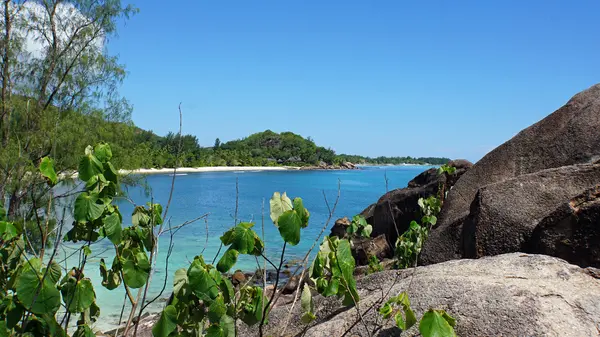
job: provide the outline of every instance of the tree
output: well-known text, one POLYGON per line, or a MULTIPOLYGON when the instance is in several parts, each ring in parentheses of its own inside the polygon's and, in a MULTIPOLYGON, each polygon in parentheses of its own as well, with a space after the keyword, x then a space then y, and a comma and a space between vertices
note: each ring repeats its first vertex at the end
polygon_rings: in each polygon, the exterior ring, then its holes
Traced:
POLYGON ((123 6, 119 0, 77 1, 46 0, 30 1, 4 0, 0 15, 0 78, 1 82, 0 123, 0 137, 2 144, 0 151, 0 199, 9 198, 9 216, 15 217, 17 213, 29 214, 23 208, 34 195, 30 193, 33 181, 24 178, 28 172, 32 172, 42 158, 48 155, 54 156, 58 169, 74 169, 74 161, 64 160, 63 149, 72 148, 87 130, 81 126, 75 125, 76 129, 65 132, 66 128, 73 126, 74 113, 112 121, 129 121, 131 108, 127 101, 119 95, 117 90, 126 73, 118 58, 107 53, 105 42, 115 35, 118 21, 129 18, 137 10, 130 6, 123 6))

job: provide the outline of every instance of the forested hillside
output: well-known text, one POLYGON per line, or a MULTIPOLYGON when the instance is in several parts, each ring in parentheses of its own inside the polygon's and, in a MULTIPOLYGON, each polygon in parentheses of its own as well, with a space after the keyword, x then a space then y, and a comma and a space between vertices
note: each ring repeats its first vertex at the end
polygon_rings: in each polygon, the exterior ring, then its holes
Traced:
POLYGON ((66 167, 76 167, 78 155, 87 145, 103 141, 110 143, 115 156, 114 160, 120 167, 128 169, 174 167, 178 152, 180 157, 179 166, 191 167, 208 166, 274 166, 278 165, 299 166, 317 165, 321 162, 331 165, 347 162, 373 164, 400 164, 404 163, 421 164, 444 164, 450 159, 444 158, 380 157, 374 158, 351 155, 336 155, 334 150, 316 145, 314 141, 291 132, 276 133, 270 130, 253 134, 245 138, 222 143, 219 139, 208 146, 199 144, 197 137, 192 135, 181 135, 181 151, 178 151, 180 144, 179 134, 170 133, 163 137, 157 135, 150 131, 143 130, 130 123, 121 123, 107 122, 99 115, 82 116, 72 113, 64 130, 57 141, 64 143, 66 150, 56 154, 66 167))

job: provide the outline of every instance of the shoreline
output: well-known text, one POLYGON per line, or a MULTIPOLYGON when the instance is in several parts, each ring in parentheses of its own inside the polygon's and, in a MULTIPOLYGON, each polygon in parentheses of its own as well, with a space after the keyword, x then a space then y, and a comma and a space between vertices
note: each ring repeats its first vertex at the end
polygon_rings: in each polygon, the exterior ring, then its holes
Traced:
MULTIPOLYGON (((180 167, 176 169, 176 174, 190 173, 223 172, 257 171, 279 171, 298 170, 301 168, 295 167, 271 166, 208 166, 204 167, 180 167)), ((119 174, 124 175, 137 174, 141 174, 145 175, 150 174, 173 174, 175 168, 165 168, 159 169, 153 168, 147 169, 144 168, 140 169, 129 170, 121 169, 119 170, 119 174)))

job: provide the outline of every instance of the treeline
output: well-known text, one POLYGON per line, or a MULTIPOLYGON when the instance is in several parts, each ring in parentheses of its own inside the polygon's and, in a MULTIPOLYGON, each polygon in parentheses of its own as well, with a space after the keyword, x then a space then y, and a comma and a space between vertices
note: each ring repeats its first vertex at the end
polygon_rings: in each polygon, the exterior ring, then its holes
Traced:
POLYGON ((413 157, 409 156, 403 157, 392 157, 380 156, 375 158, 356 155, 350 155, 342 154, 337 156, 343 161, 348 161, 357 164, 362 164, 383 165, 390 164, 394 165, 405 164, 410 164, 425 165, 429 164, 434 165, 442 165, 447 164, 450 160, 449 158, 439 157, 413 157))
POLYGON ((380 157, 374 158, 352 155, 337 155, 334 150, 317 145, 310 137, 306 138, 291 132, 276 133, 269 130, 253 134, 245 138, 222 143, 218 138, 209 146, 202 146, 195 135, 179 135, 171 132, 164 136, 158 136, 152 132, 135 127, 132 123, 114 122, 107 121, 100 113, 85 115, 67 112, 60 132, 54 140, 56 147, 61 150, 54 153, 60 167, 65 169, 76 168, 79 154, 87 145, 104 141, 111 144, 114 154, 114 161, 118 166, 126 169, 147 168, 159 168, 179 166, 188 167, 215 166, 312 166, 321 164, 335 165, 345 162, 364 164, 429 164, 440 165, 449 162, 448 158, 414 157, 380 157))
POLYGON ((132 168, 147 167, 173 167, 176 163, 180 166, 194 167, 205 166, 275 166, 282 165, 297 166, 316 165, 322 162, 332 165, 340 161, 333 150, 318 146, 309 138, 305 138, 290 132, 276 133, 269 130, 251 135, 242 139, 223 143, 218 139, 210 146, 201 146, 195 136, 170 133, 164 137, 160 137, 149 131, 137 129, 134 135, 135 146, 130 152, 124 166, 132 168))

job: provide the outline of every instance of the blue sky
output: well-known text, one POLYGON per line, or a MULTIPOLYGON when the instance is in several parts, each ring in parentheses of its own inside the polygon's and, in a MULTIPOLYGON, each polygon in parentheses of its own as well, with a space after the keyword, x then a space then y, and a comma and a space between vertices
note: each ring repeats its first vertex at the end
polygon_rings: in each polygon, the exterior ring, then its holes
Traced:
POLYGON ((121 91, 134 105, 133 120, 139 126, 162 135, 178 129, 178 103, 183 102, 184 132, 196 135, 202 145, 211 146, 217 136, 223 141, 239 138, 266 129, 297 132, 339 152, 376 156, 380 155, 443 156, 476 160, 523 129, 560 107, 574 94, 600 81, 600 1, 511 0, 489 1, 308 0, 304 1, 133 1, 141 11, 120 29, 119 36, 109 42, 109 52, 120 56, 129 73, 121 91))

